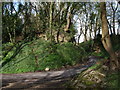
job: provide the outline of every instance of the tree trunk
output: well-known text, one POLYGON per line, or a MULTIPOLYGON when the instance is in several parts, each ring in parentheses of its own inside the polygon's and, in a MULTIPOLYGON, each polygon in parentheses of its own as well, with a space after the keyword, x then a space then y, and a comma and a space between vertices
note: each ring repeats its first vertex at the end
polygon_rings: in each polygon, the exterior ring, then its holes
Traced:
POLYGON ((85 43, 87 40, 87 32, 88 28, 85 24, 85 28, 84 39, 85 43))
POLYGON ((97 33, 98 23, 98 18, 96 18, 96 23, 94 29, 94 36, 95 38, 97 34, 96 31, 97 33))
POLYGON ((112 30, 111 23, 110 25, 111 21, 110 22, 110 24, 108 20, 107 21, 108 25, 109 25, 110 32, 112 35, 112 30))
POLYGON ((57 40, 57 43, 59 43, 59 39, 60 31, 60 27, 57 32, 57 38, 56 36, 57 40))
POLYGON ((92 22, 91 25, 89 26, 91 26, 89 30, 91 31, 89 33, 90 35, 89 41, 90 40, 92 39, 92 27, 93 29, 92 24, 93 26, 92 22))
POLYGON ((115 31, 115 12, 113 8, 113 34, 115 35, 116 34, 115 31))
POLYGON ((65 32, 69 31, 71 20, 71 12, 68 12, 67 16, 68 14, 67 19, 67 24, 64 29, 64 31, 67 31, 65 32))
POLYGON ((115 29, 115 15, 118 7, 118 3, 117 5, 114 10, 113 2, 112 1, 111 5, 113 12, 113 34, 115 35, 116 34, 115 29))
POLYGON ((106 10, 106 6, 105 2, 101 2, 100 4, 101 14, 102 28, 102 42, 104 47, 111 57, 110 65, 110 69, 112 70, 116 70, 114 69, 118 68, 118 61, 114 51, 113 51, 111 42, 109 32, 107 21, 106 10))
MULTIPOLYGON (((88 14, 86 14, 85 23, 85 29, 84 40, 86 43, 87 39, 87 35, 88 25, 88 14)), ((85 13, 87 13, 87 8, 85 4, 85 13)))
POLYGON ((10 28, 7 27, 7 29, 9 37, 10 42, 13 43, 12 36, 10 32, 10 28))
POLYGON ((51 38, 53 38, 52 33, 53 33, 52 30, 52 12, 53 14, 52 10, 53 2, 51 2, 50 5, 50 19, 49 23, 50 33, 50 37, 51 43, 53 39, 51 38))

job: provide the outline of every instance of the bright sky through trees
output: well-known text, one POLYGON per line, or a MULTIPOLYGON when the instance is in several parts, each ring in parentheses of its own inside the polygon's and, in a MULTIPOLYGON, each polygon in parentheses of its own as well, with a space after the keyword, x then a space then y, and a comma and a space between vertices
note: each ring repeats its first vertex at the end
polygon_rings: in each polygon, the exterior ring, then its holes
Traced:
MULTIPOLYGON (((79 16, 80 15, 75 15, 74 17, 74 21, 76 21, 75 27, 76 27, 78 31, 77 32, 75 35, 76 41, 79 41, 77 40, 80 33, 80 27, 81 29, 80 23, 80 19, 77 18, 79 18, 83 19, 83 22, 84 21, 86 17, 85 17, 84 13, 82 14, 79 16)), ((116 20, 115 27, 115 32, 117 33, 118 28, 120 31, 119 27, 120 28, 119 24, 118 26, 117 18, 119 18, 118 12, 117 14, 116 12, 116 15, 115 20, 116 18, 115 22, 116 20)), ((17 10, 18 8, 19 3, 18 5, 19 2, 14 2, 15 9, 17 10)), ((79 42, 83 42, 84 40, 84 35, 82 34, 80 39, 79 42)), ((111 13, 112 16, 112 12, 109 12, 109 9, 111 9, 110 5, 109 7, 108 5, 107 10, 109 14, 111 13)), ((87 32, 87 39, 91 38, 89 37, 90 35, 89 34, 89 29, 87 32)), ((96 12, 96 11, 94 7, 92 5, 92 9, 94 10, 92 10, 95 14, 96 12)), ((117 6, 117 2, 115 1, 116 2, 113 4, 115 8, 117 6)), ((120 10, 120 5, 118 5, 118 7, 117 12, 120 10)), ((94 32, 92 32, 91 36, 92 34, 92 39, 94 36, 94 32)), ((25 1, 21 0, 21 3, 24 4, 24 2, 25 1)), ((108 18, 111 18, 111 16, 108 16, 108 18)), ((83 23, 83 27, 85 25, 84 22, 83 23)), ((23 16, 19 16, 22 18, 23 18, 23 16)), ((107 20, 110 22, 110 19, 107 20)), ((15 12, 14 10, 13 14, 15 12)), ((92 3, 93 3, 93 2, 92 1, 92 3)), ((37 4, 36 3, 36 5, 37 5, 37 4)), ((34 11, 33 12, 34 14, 34 11)), ((89 13, 88 14, 89 16, 89 13)), ((85 29, 85 28, 84 27, 84 29, 85 29)), ((93 29, 94 29, 94 28, 93 27, 93 29)), ((101 32, 100 31, 100 33, 101 33, 101 32)))

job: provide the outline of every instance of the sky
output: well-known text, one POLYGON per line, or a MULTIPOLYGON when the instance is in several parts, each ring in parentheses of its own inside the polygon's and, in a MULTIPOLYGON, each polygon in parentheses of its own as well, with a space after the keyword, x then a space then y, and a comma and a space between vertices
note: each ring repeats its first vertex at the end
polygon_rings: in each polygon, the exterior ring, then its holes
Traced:
MULTIPOLYGON (((79 23, 81 21, 77 20, 77 23, 75 24, 76 25, 77 31, 78 33, 75 34, 75 37, 77 42, 78 41, 77 39, 78 39, 78 36, 80 32, 80 26, 79 23)), ((84 35, 83 34, 81 35, 79 42, 83 42, 84 41, 84 35)), ((116 31, 117 31, 117 29, 119 29, 119 34, 120 34, 120 26, 118 26, 118 24, 117 23, 115 28, 116 28, 116 31), (119 27, 119 28, 118 28, 119 27)), ((18 9, 18 2, 16 2, 14 4, 15 5, 15 8, 17 10, 18 9)), ((20 0, 22 4, 24 3, 24 0, 20 0)), ((120 10, 120 5, 118 6, 118 10, 120 10)), ((74 19, 76 19, 77 18, 77 16, 74 16, 74 19)), ((94 35, 94 33, 92 33, 92 39, 94 35)), ((87 35, 89 39, 89 35, 87 35)), ((88 30, 88 33, 89 33, 89 30, 88 30)), ((16 0, 13 0, 16 1, 16 0)), ((120 17, 119 17, 120 18, 120 17)), ((100 32, 101 33, 101 32, 100 32)))
MULTIPOLYGON (((76 24, 78 32, 78 34, 77 32, 75 36, 76 40, 77 42, 78 40, 78 36, 80 32, 80 27, 79 22, 81 21, 77 20, 78 24, 76 24)), ((119 35, 120 33, 120 24, 119 26, 117 22, 115 25, 115 29, 116 35, 118 30, 119 30, 119 35)), ((79 41, 80 43, 84 41, 84 35, 82 34, 79 41)), ((94 33, 92 31, 92 38, 94 38, 94 33)), ((120 12, 120 5, 118 5, 118 9, 120 12)), ((116 13, 116 17, 118 17, 119 18, 120 18, 120 14, 119 17, 118 16, 117 14, 119 13, 116 13)), ((102 34, 102 30, 101 29, 100 34, 102 34)), ((88 40, 89 39, 89 35, 87 35, 88 40)), ((115 5, 116 7, 117 2, 115 1, 116 2, 115 5)), ((76 18, 78 16, 73 17, 76 18)), ((88 32, 89 34, 89 29, 88 32)), ((111 35, 110 31, 109 32, 111 35)), ((116 20, 117 20, 117 19, 116 18, 116 20)))

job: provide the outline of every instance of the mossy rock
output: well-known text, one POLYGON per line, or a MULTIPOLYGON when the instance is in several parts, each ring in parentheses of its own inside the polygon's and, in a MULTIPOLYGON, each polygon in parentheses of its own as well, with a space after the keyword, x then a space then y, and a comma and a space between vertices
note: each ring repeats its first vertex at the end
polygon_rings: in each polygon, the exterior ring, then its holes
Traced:
POLYGON ((74 81, 73 86, 76 88, 84 87, 85 88, 90 87, 94 87, 94 86, 98 87, 102 84, 101 83, 103 84, 103 80, 105 76, 104 74, 96 70, 90 69, 89 69, 85 71, 80 74, 74 81))

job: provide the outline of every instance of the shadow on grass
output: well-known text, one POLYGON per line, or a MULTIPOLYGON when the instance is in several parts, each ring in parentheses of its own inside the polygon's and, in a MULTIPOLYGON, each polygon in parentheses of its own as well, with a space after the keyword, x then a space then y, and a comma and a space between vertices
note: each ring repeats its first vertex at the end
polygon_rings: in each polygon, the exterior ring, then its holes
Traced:
MULTIPOLYGON (((20 43, 18 43, 12 47, 9 51, 10 52, 15 46, 16 48, 12 56, 4 61, 1 66, 3 67, 4 66, 14 58, 17 56, 15 55, 19 55, 18 54, 21 50, 23 47, 27 45, 25 41, 24 41, 20 43)), ((6 56, 8 52, 4 55, 6 56)), ((5 57, 4 56, 4 58, 5 58, 5 57)))

